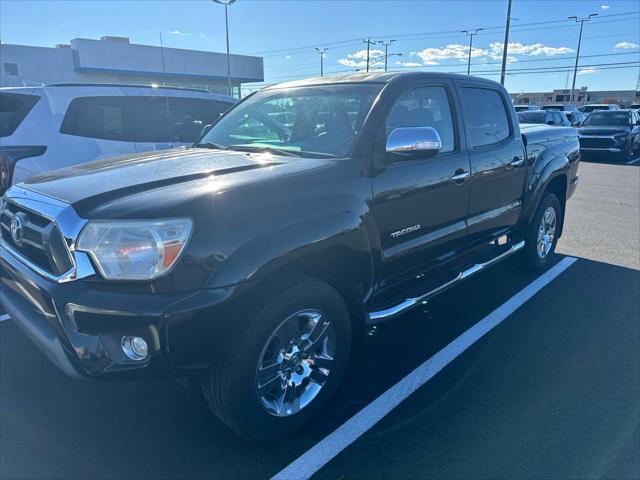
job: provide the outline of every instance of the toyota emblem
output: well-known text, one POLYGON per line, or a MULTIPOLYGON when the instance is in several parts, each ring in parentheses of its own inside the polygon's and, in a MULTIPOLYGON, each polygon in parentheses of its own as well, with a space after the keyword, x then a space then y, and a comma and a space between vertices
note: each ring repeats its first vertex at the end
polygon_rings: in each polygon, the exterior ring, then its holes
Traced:
POLYGON ((19 245, 21 244, 23 235, 23 226, 21 218, 15 215, 11 222, 10 228, 11 236, 14 242, 19 245))

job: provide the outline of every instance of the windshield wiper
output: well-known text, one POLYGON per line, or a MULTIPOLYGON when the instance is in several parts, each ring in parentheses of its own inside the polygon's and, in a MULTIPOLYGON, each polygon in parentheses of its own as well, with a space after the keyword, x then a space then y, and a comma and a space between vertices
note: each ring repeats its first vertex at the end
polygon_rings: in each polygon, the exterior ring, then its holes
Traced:
POLYGON ((229 150, 252 152, 258 152, 256 153, 268 152, 280 155, 286 156, 299 157, 303 157, 302 152, 297 152, 285 149, 274 147, 263 147, 244 145, 231 145, 225 148, 229 150))
POLYGON ((204 148, 222 150, 227 150, 229 147, 211 142, 206 142, 204 143, 195 143, 194 142, 193 147, 198 148, 204 148))

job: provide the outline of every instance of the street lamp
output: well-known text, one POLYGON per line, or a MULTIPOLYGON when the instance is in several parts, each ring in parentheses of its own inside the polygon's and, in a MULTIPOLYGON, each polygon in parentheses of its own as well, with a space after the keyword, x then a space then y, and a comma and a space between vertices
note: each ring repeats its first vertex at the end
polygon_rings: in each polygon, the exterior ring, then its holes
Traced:
POLYGON ((479 31, 483 30, 483 28, 478 28, 473 31, 474 32, 465 30, 461 31, 461 33, 465 34, 465 35, 470 37, 469 49, 468 58, 468 66, 467 75, 470 75, 470 69, 471 57, 472 49, 473 37, 478 34, 479 31))
POLYGON ((329 48, 323 48, 321 49, 317 47, 315 47, 315 50, 319 53, 320 57, 320 68, 321 78, 323 75, 323 60, 325 53, 328 49, 329 48))
POLYGON ((229 38, 228 15, 228 7, 233 4, 237 0, 211 0, 215 3, 219 4, 224 5, 225 9, 225 15, 226 37, 226 53, 227 75, 227 79, 228 95, 232 97, 232 88, 230 66, 230 59, 229 38))
POLYGON ((567 17, 571 20, 573 20, 577 23, 580 23, 580 27, 579 34, 576 57, 574 68, 573 80, 572 84, 570 101, 573 105, 574 101, 574 95, 577 72, 577 70, 579 59, 581 43, 581 39, 583 30, 583 25, 585 21, 589 21, 593 16, 598 16, 597 12, 592 14, 590 14, 586 17, 579 18, 576 16, 567 17))
POLYGON ((385 61, 385 65, 384 70, 386 73, 387 69, 387 60, 389 55, 388 52, 388 48, 392 43, 397 41, 393 39, 386 42, 383 40, 378 41, 378 43, 384 45, 385 49, 385 53, 384 55, 385 61))

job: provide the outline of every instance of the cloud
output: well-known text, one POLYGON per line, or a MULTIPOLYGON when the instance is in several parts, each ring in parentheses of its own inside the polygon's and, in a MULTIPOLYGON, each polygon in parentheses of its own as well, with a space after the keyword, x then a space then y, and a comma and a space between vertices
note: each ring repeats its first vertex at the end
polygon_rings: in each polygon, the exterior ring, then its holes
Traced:
POLYGON ((179 31, 180 30, 172 30, 168 32, 169 34, 177 36, 190 36, 191 34, 191 33, 179 31))
MULTIPOLYGON (((422 60, 424 65, 437 65, 440 60, 457 59, 464 61, 468 58, 469 52, 469 47, 464 45, 456 44, 449 44, 442 48, 427 48, 414 53, 422 60)), ((471 50, 471 58, 481 57, 487 55, 487 50, 473 47, 471 50)))
POLYGON ((611 6, 604 4, 599 7, 603 10, 607 10, 611 8, 609 7, 611 6))
MULTIPOLYGON (((550 47, 540 43, 528 44, 523 44, 519 42, 515 42, 508 45, 508 54, 511 55, 538 56, 552 56, 570 53, 575 51, 567 47, 550 47)), ((489 45, 491 58, 497 59, 502 58, 503 44, 499 42, 494 42, 489 45)))
POLYGON ((595 74, 597 70, 596 68, 592 67, 587 67, 580 69, 577 73, 577 75, 582 75, 595 74))
MULTIPOLYGON (((350 54, 345 58, 339 59, 338 62, 342 65, 353 68, 366 67, 367 50, 361 50, 354 53, 350 54)), ((384 56, 384 51, 375 49, 371 49, 369 52, 369 60, 370 65, 378 58, 384 56)))
POLYGON ((419 67, 423 65, 422 63, 416 62, 403 62, 397 61, 396 64, 399 65, 406 67, 419 67))
POLYGON ((640 48, 640 46, 637 44, 630 42, 625 41, 617 43, 614 47, 616 49, 633 49, 640 48))
POLYGON ((285 59, 290 60, 288 59, 292 59, 292 56, 291 55, 287 55, 286 54, 285 59))

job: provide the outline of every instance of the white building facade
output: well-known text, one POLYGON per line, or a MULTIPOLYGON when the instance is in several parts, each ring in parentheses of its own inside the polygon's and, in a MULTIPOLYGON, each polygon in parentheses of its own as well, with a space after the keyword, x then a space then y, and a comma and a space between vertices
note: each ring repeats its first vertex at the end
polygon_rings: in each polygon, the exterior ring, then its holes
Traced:
MULTIPOLYGON (((199 51, 134 44, 125 37, 102 37, 101 40, 74 38, 70 44, 59 45, 54 48, 7 44, 0 44, 0 86, 24 86, 63 83, 82 83, 153 84, 186 88, 195 88, 223 94, 227 94, 227 62, 225 53, 199 51)), ((234 96, 241 97, 241 84, 251 82, 260 82, 264 80, 263 58, 259 57, 231 54, 230 59, 230 70, 234 96)))

